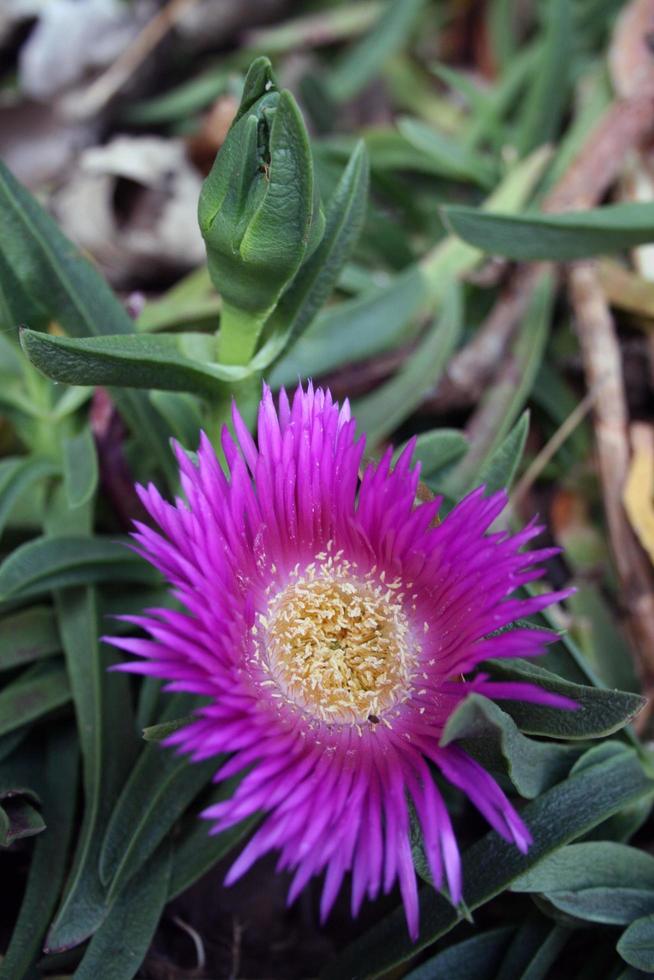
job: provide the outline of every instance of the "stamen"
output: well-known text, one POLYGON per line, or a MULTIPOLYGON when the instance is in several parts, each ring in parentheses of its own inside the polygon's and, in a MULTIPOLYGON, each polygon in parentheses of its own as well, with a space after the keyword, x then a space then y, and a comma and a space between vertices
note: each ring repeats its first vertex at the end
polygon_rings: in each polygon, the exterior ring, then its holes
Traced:
POLYGON ((417 664, 420 648, 411 630, 399 596, 392 591, 397 585, 384 582, 384 571, 377 575, 375 569, 363 574, 339 552, 332 554, 330 545, 300 573, 298 565, 294 568, 284 589, 270 599, 267 608, 258 614, 258 624, 251 629, 255 646, 269 665, 271 675, 286 698, 320 720, 338 724, 347 723, 375 725, 385 720, 381 714, 409 696, 411 679, 417 664))

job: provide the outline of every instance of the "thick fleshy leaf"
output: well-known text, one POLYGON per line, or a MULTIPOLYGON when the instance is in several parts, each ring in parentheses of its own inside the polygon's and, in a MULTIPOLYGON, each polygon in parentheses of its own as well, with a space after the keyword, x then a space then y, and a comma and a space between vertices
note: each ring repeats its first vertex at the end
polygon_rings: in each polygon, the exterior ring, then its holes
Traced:
POLYGON ((495 929, 480 933, 450 946, 405 975, 405 980, 434 980, 439 977, 475 978, 475 980, 496 980, 498 967, 502 959, 503 953, 514 931, 513 926, 503 926, 495 929))
POLYGON ((143 737, 145 741, 152 742, 160 742, 175 732, 192 722, 194 719, 194 715, 189 715, 165 721, 145 727, 143 731, 143 737))
MULTIPOLYGON (((417 437, 413 458, 421 463, 421 478, 427 480, 441 469, 458 460, 463 456, 468 446, 468 442, 464 434, 458 429, 439 428, 422 433, 417 437)), ((399 455, 401 449, 396 453, 399 455)))
POLYGON ((357 362, 391 347, 400 339, 406 326, 424 305, 427 298, 427 284, 419 267, 413 266, 398 275, 387 287, 374 289, 360 297, 340 303, 320 314, 292 347, 270 372, 269 381, 275 387, 297 383, 297 378, 328 373, 344 363, 357 362))
POLYGON ((361 41, 346 51, 341 60, 330 72, 327 81, 329 95, 337 102, 342 102, 354 96, 379 73, 387 59, 402 46, 411 31, 424 4, 424 0, 403 0, 402 3, 387 3, 382 10, 380 18, 373 30, 367 32, 361 41))
POLYGON ((75 811, 78 762, 78 750, 77 741, 70 730, 55 730, 50 733, 46 749, 44 784, 42 789, 44 817, 47 825, 46 830, 37 840, 32 857, 25 891, 17 921, 14 927, 9 945, 0 966, 0 980, 11 980, 28 975, 28 971, 39 955, 44 935, 53 913, 65 873, 75 811))
POLYGON ((429 156, 441 170, 443 176, 465 181, 472 181, 486 188, 491 187, 496 180, 496 167, 491 159, 470 150, 455 138, 447 136, 421 121, 408 117, 402 117, 398 122, 398 127, 403 136, 415 147, 429 156))
POLYGON ((548 920, 527 918, 516 932, 507 949, 499 967, 495 980, 542 980, 547 974, 570 935, 571 929, 559 924, 553 925, 548 920))
POLYGON ((67 673, 63 663, 59 659, 35 664, 0 691, 0 734, 5 734, 36 720, 67 703, 70 699, 70 690, 67 673))
POLYGON ((7 616, 0 620, 0 670, 21 666, 52 655, 61 650, 61 643, 58 633, 54 612, 50 606, 35 606, 7 616))
MULTIPOLYGON (((200 764, 192 764, 187 757, 153 743, 143 750, 113 810, 102 845, 99 864, 100 877, 109 890, 109 901, 118 893, 152 854, 194 798, 209 781, 219 767, 221 759, 215 757, 200 764)), ((192 706, 196 699, 188 695, 178 695, 168 700, 164 721, 170 721, 192 706)))
MULTIPOLYGON (((2 269, 6 268, 23 289, 22 296, 30 299, 26 306, 14 290, 12 294, 11 314, 15 324, 23 323, 42 328, 50 320, 58 321, 70 336, 134 333, 134 325, 118 300, 92 264, 80 255, 50 217, 0 161, 0 237, 3 242, 3 261, 0 265, 0 289, 2 289, 2 269), (34 316, 35 301, 41 310, 41 316, 34 316)), ((165 427, 153 407, 141 393, 116 391, 112 396, 143 448, 156 454, 158 462, 169 476, 174 477, 175 469, 170 456, 165 427)))
POLYGON ((510 662, 490 661, 486 665, 493 680, 505 682, 525 682, 535 684, 544 689, 570 698, 578 704, 578 709, 563 711, 542 705, 511 700, 503 701, 503 708, 514 720, 520 729, 528 734, 541 735, 564 739, 584 739, 597 738, 612 734, 631 722, 646 703, 644 698, 634 693, 603 689, 571 683, 530 662, 519 660, 510 662))
POLYGON ((231 798, 241 778, 235 777, 224 782, 213 788, 198 810, 192 810, 184 819, 181 830, 175 841, 169 895, 169 901, 182 893, 206 873, 222 858, 227 854, 255 827, 259 820, 257 815, 246 819, 218 834, 210 834, 208 823, 198 816, 204 809, 231 798))
POLYGON ((21 332, 21 344, 32 363, 51 379, 74 385, 103 385, 189 392, 214 397, 224 391, 225 382, 235 382, 248 376, 248 369, 212 363, 215 352, 215 338, 206 334, 139 334, 76 338, 58 337, 24 328, 21 332))
POLYGON ((444 206, 441 211, 448 228, 466 242, 488 253, 522 261, 546 260, 567 261, 621 251, 654 240, 654 203, 628 203, 601 207, 585 211, 554 214, 513 215, 483 212, 474 208, 459 206, 444 206))
POLYGON ((571 6, 567 0, 550 0, 546 8, 542 8, 546 17, 543 33, 543 42, 529 88, 522 100, 520 119, 516 136, 516 145, 521 153, 526 153, 556 137, 566 108, 572 70, 574 63, 574 20, 571 6))
POLYGON ((8 847, 18 840, 40 834, 45 828, 45 822, 39 810, 30 802, 22 796, 18 796, 4 799, 0 808, 2 815, 0 822, 0 847, 8 847))
POLYGON ((133 879, 130 885, 117 897, 106 918, 93 937, 75 974, 77 980, 131 980, 137 973, 150 945, 167 900, 171 863, 171 851, 169 846, 163 846, 133 879))
POLYGON ((83 765, 84 810, 73 862, 62 899, 47 936, 48 951, 57 951, 78 945, 95 931, 107 913, 106 893, 98 873, 99 852, 111 808, 131 766, 138 740, 132 724, 130 691, 127 678, 116 673, 109 675, 105 672, 110 659, 99 650, 95 589, 89 587, 61 590, 56 596, 58 621, 66 657, 75 707, 83 765))
POLYGON ((450 715, 441 739, 441 745, 447 745, 456 741, 487 769, 505 771, 521 796, 532 799, 564 778, 580 753, 581 749, 532 740, 522 735, 512 718, 491 701, 477 694, 470 694, 450 715))
MULTIPOLYGON (((389 348, 403 339, 409 339, 416 331, 407 329, 418 313, 431 314, 438 306, 451 282, 472 271, 483 254, 451 237, 439 243, 418 263, 410 265, 383 287, 377 287, 352 300, 340 303, 317 318, 284 358, 277 363, 268 378, 273 387, 296 383, 298 377, 320 376, 345 363, 357 362, 389 348)), ((542 173, 549 154, 545 152, 537 152, 512 170, 485 203, 486 208, 500 207, 510 211, 518 210, 528 198, 542 173)))
POLYGON ((58 467, 51 461, 32 456, 19 457, 14 460, 0 472, 0 536, 14 507, 36 482, 58 474, 58 467))
POLYGON ((358 400, 352 408, 360 431, 367 433, 368 446, 374 446, 395 430, 419 405, 426 391, 437 384, 458 341, 462 327, 462 303, 459 289, 455 284, 444 298, 440 313, 415 351, 391 380, 380 386, 372 393, 358 400))
POLYGON ((88 425, 78 435, 65 439, 63 449, 64 471, 64 484, 69 505, 72 509, 88 502, 95 494, 98 483, 98 465, 97 454, 94 439, 88 425))
MULTIPOLYGON (((654 791, 654 782, 645 773, 635 752, 611 758, 568 778, 525 806, 520 813, 534 839, 528 853, 522 854, 492 831, 464 853, 464 896, 467 907, 472 910, 489 901, 548 854, 580 837, 613 814, 654 791)), ((413 943, 407 934, 403 908, 393 912, 330 963, 322 975, 326 980, 338 980, 345 976, 358 980, 377 977, 414 955, 454 927, 461 919, 463 912, 453 908, 447 900, 428 885, 420 891, 421 929, 417 942, 413 943)))
POLYGON ((203 422, 202 411, 202 403, 199 398, 186 393, 151 390, 150 399, 168 424, 173 435, 183 446, 194 447, 198 445, 203 422))
POLYGON ((524 450, 529 429, 530 416, 528 411, 525 411, 513 428, 481 469, 477 477, 477 483, 485 485, 487 493, 492 493, 502 489, 510 489, 521 461, 524 450))
POLYGON ((610 841, 591 841, 571 845, 551 855, 511 886, 512 891, 541 893, 555 907, 578 918, 600 923, 626 925, 637 918, 654 912, 654 859, 647 853, 624 844, 610 841))
POLYGON ((46 536, 33 539, 15 550, 0 566, 0 600, 37 595, 66 586, 113 580, 119 583, 132 582, 148 584, 155 584, 158 578, 143 561, 121 542, 113 539, 84 537, 80 535, 55 537, 46 536))
POLYGON ((654 913, 635 920, 624 932, 617 945, 617 949, 621 957, 629 964, 639 970, 649 973, 654 972, 654 913))

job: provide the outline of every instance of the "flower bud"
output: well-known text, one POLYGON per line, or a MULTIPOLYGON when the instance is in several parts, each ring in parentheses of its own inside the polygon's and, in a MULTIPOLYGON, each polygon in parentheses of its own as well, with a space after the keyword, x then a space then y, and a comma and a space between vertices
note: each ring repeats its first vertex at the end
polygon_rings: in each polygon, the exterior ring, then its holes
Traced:
POLYGON ((206 244, 210 275, 223 300, 225 325, 229 328, 232 311, 236 311, 241 330, 248 320, 257 324, 256 335, 307 255, 317 247, 324 230, 324 218, 314 182, 313 163, 307 134, 301 114, 291 94, 277 90, 268 59, 260 58, 253 63, 247 75, 241 105, 210 173, 204 182, 199 204, 199 222, 206 244))

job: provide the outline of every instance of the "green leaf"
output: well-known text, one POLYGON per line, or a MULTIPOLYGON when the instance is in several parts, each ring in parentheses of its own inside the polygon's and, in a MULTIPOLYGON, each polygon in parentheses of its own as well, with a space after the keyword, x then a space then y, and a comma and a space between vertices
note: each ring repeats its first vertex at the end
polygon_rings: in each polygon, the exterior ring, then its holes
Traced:
POLYGON ((413 146, 429 155, 441 170, 443 176, 454 179, 474 182, 485 188, 492 187, 497 177, 496 168, 491 159, 470 150, 455 138, 448 137, 421 121, 407 117, 401 117, 398 122, 398 127, 401 133, 413 146))
POLYGON ((552 925, 548 921, 527 919, 517 931, 502 961, 495 980, 543 980, 570 936, 570 929, 561 925, 552 925))
POLYGON ((473 977, 477 980, 497 980, 497 968, 501 961, 503 952, 514 931, 513 926, 505 926, 483 932, 450 946, 405 975, 404 980, 434 980, 439 977, 455 977, 461 980, 473 977))
MULTIPOLYGON (((92 264, 82 257, 28 191, 15 178, 0 161, 0 232, 6 263, 32 301, 37 300, 47 312, 49 318, 58 321, 68 334, 75 336, 106 334, 128 334, 134 332, 134 325, 118 300, 92 264)), ((170 455, 166 432, 161 420, 143 395, 133 392, 114 391, 111 396, 136 437, 148 452, 155 451, 159 463, 170 478, 176 479, 174 462, 170 455)), ((33 310, 19 302, 12 307, 13 323, 29 323, 36 327, 44 325, 33 318, 33 310)), ((0 264, 0 289, 2 285, 2 268, 0 264)))
MULTIPOLYGON (((422 433, 417 437, 414 453, 414 459, 422 463, 421 476, 424 479, 428 478, 446 466, 461 458, 468 447, 468 443, 464 434, 457 429, 439 428, 422 433)), ((397 452, 396 456, 402 451, 402 447, 397 452)))
POLYGON ((629 924, 634 918, 654 912, 654 857, 640 850, 621 843, 607 841, 570 844, 550 855, 511 884, 511 891, 522 893, 541 893, 555 907, 581 919, 608 924, 629 924))
POLYGON ((200 401, 192 395, 174 392, 150 391, 150 399, 167 422, 174 437, 185 447, 196 447, 199 442, 199 434, 203 424, 200 401))
POLYGON ((0 619, 0 670, 21 666, 52 655, 60 651, 61 647, 54 614, 49 606, 34 606, 0 619))
POLYGON ((21 726, 21 728, 16 729, 9 734, 0 737, 0 764, 8 758, 18 749, 28 733, 29 726, 21 726))
POLYGON ((413 266, 396 277, 387 287, 374 290, 354 299, 343 302, 319 315, 288 352, 273 368, 268 377, 274 388, 297 383, 298 377, 308 377, 315 373, 322 375, 346 363, 356 362, 389 348, 399 340, 407 324, 423 306, 427 298, 427 284, 419 267, 413 266))
POLYGON ((0 828, 0 847, 9 847, 17 840, 40 834, 45 828, 45 823, 41 814, 30 802, 23 797, 19 796, 3 800, 1 808, 4 819, 4 826, 0 828))
POLYGON ((211 68, 196 76, 155 97, 134 103, 127 102, 121 113, 121 119, 134 125, 143 126, 159 125, 188 119, 205 107, 210 105, 230 87, 230 73, 224 68, 211 68))
POLYGON ((78 435, 64 439, 63 451, 64 471, 64 483, 69 506, 73 508, 83 505, 92 499, 97 489, 98 481, 98 463, 95 443, 90 429, 87 425, 78 435))
POLYGON ((148 726, 143 729, 143 740, 151 742, 159 742, 195 720, 195 716, 191 715, 187 715, 182 717, 148 726))
MULTIPOLYGON (((152 743, 143 750, 114 808, 102 845, 99 864, 100 877, 109 890, 109 901, 120 891, 135 872, 140 868, 170 831, 176 821, 220 766, 221 758, 215 757, 200 763, 192 763, 186 755, 180 755, 170 749, 152 743)), ((195 702, 189 695, 178 695, 168 701, 164 720, 170 721, 195 702)))
POLYGON ((529 430, 530 418, 529 411, 525 411, 510 432, 492 455, 486 462, 479 472, 476 481, 479 485, 485 485, 488 495, 500 489, 510 489, 521 461, 524 451, 529 430))
POLYGON ((357 43, 350 47, 331 70, 326 81, 329 96, 336 102, 344 102, 350 99, 378 75, 387 60, 404 45, 424 5, 424 0, 402 0, 402 4, 388 0, 384 10, 376 26, 357 43))
POLYGON ((377 388, 373 393, 356 401, 352 409, 359 431, 366 433, 369 447, 376 445, 395 430, 420 404, 426 391, 437 384, 458 341, 462 328, 462 306, 460 288, 454 283, 444 298, 439 316, 414 352, 391 380, 377 388))
POLYGON ((52 462, 35 456, 17 457, 11 461, 3 461, 10 464, 0 472, 0 536, 14 507, 29 491, 39 481, 57 474, 59 468, 52 462))
POLYGON ((463 206, 443 206, 440 211, 448 228, 466 242, 488 253, 522 261, 547 259, 562 262, 622 251, 654 240, 654 203, 628 203, 601 207, 584 211, 549 214, 512 215, 483 212, 477 209, 463 206))
POLYGON ((36 367, 53 380, 75 385, 106 385, 176 391, 186 391, 214 398, 224 390, 225 381, 232 383, 249 376, 248 369, 211 363, 215 352, 215 338, 205 334, 141 334, 75 338, 57 337, 24 328, 21 332, 21 343, 28 357, 36 367))
POLYGON ((211 790, 198 812, 189 813, 185 818, 180 834, 176 836, 169 893, 169 901, 181 894, 212 868, 221 859, 233 849, 259 822, 261 816, 255 815, 217 834, 210 834, 210 823, 200 817, 200 812, 205 808, 231 798, 241 777, 237 776, 221 783, 211 790))
POLYGON ((0 566, 0 601, 12 598, 24 598, 66 586, 113 580, 123 584, 128 581, 154 585, 159 579, 144 561, 119 541, 98 537, 85 537, 81 536, 38 537, 17 548, 0 566))
POLYGON ((64 665, 57 660, 34 664, 15 680, 0 691, 0 734, 5 734, 41 717, 70 701, 70 692, 67 674, 64 665))
POLYGON ((98 874, 99 851, 111 808, 131 766, 138 741, 133 731, 129 682, 125 676, 115 673, 107 675, 109 656, 99 650, 95 589, 89 587, 62 590, 56 594, 57 611, 74 701, 83 765, 84 808, 82 824, 78 831, 75 855, 61 903, 47 935, 48 951, 58 951, 78 945, 96 930, 107 914, 106 894, 98 874))
POLYGON ((106 918, 93 937, 75 974, 77 980, 131 980, 138 972, 152 940, 167 900, 171 863, 170 847, 165 846, 145 865, 114 903, 106 918))
MULTIPOLYGON (((412 334, 407 328, 418 314, 429 315, 437 308, 451 282, 471 271, 480 260, 482 253, 452 238, 448 238, 431 249, 420 262, 407 267, 384 287, 377 287, 354 299, 339 304, 318 316, 285 357, 276 364, 269 377, 272 387, 296 384, 298 377, 322 375, 344 364, 357 362, 389 348, 412 334)), ((528 197, 541 174, 548 158, 548 152, 537 152, 510 172, 484 204, 488 207, 501 207, 511 210, 520 208, 528 197)))
POLYGON ((575 747, 565 746, 531 740, 521 734, 514 721, 492 701, 473 692, 462 702, 449 717, 439 744, 444 746, 456 741, 487 769, 506 771, 520 795, 532 799, 564 778, 581 751, 575 747))
MULTIPOLYGON (((467 907, 471 910, 478 908, 509 887, 513 881, 550 853, 583 835, 605 819, 646 795, 654 792, 654 782, 645 775, 635 751, 611 758, 570 777, 525 806, 520 812, 534 839, 528 852, 524 855, 492 831, 465 852, 463 860, 464 894, 467 907)), ((461 920, 462 912, 452 907, 445 897, 425 885, 420 892, 421 928, 418 940, 414 944, 407 934, 403 908, 399 909, 387 916, 331 962, 322 974, 325 980, 340 980, 344 977, 355 979, 377 977, 413 956, 450 930, 461 920)))
POLYGON ((633 921, 622 935, 617 945, 617 949, 621 957, 630 965, 647 973, 654 972, 654 913, 633 921))
POLYGON ((534 69, 530 87, 523 99, 521 118, 516 143, 519 153, 525 154, 542 144, 553 140, 557 135, 567 105, 573 54, 573 26, 572 7, 567 0, 551 0, 546 6, 540 9, 546 13, 547 19, 544 32, 544 42, 534 69))
POLYGON ((53 914, 64 876, 72 834, 76 797, 78 758, 77 743, 70 730, 61 731, 55 728, 49 735, 46 751, 44 782, 42 793, 46 830, 36 841, 21 907, 9 944, 0 966, 0 980, 13 980, 27 975, 28 971, 39 955, 44 935, 53 914))
POLYGON ((266 325, 266 335, 270 337, 252 361, 252 368, 264 369, 290 344, 302 334, 331 293, 345 264, 353 250, 361 231, 366 212, 369 178, 368 159, 364 144, 360 141, 355 147, 330 201, 326 214, 325 232, 317 249, 303 264, 292 283, 282 296, 266 325))
POLYGON ((597 738, 612 734, 631 722, 646 703, 644 698, 634 693, 603 689, 569 682, 530 662, 516 659, 510 663, 496 660, 488 661, 484 666, 494 680, 532 683, 548 691, 563 695, 575 701, 580 707, 576 710, 563 710, 538 704, 509 700, 503 702, 504 710, 514 719, 520 730, 529 734, 572 740, 597 738))
POLYGON ((152 332, 175 329, 196 330, 201 326, 215 329, 219 319, 222 303, 214 288, 206 265, 188 274, 155 299, 148 299, 135 323, 139 332, 152 332))

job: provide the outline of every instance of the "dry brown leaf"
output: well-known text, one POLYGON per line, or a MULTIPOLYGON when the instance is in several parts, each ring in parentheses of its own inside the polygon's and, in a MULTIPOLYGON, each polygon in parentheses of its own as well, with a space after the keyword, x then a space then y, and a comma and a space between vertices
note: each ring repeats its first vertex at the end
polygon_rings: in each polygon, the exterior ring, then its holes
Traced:
POLYGON ((630 426, 630 434, 633 453, 623 492, 623 502, 632 527, 640 542, 654 564, 654 426, 640 422, 630 426))

